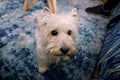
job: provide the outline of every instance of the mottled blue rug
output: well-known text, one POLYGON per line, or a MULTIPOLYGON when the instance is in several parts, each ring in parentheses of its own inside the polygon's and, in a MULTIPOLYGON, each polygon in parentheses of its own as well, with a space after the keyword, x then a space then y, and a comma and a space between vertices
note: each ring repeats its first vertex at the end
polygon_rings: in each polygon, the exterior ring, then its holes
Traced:
POLYGON ((58 9, 60 13, 63 12, 67 12, 71 10, 71 9, 75 7, 79 10, 80 22, 79 33, 77 37, 76 41, 78 45, 78 51, 76 55, 68 62, 66 62, 51 66, 51 67, 52 68, 42 75, 38 72, 37 65, 36 55, 36 51, 35 46, 36 48, 35 39, 35 30, 37 26, 36 21, 37 17, 40 13, 43 7, 47 5, 46 1, 42 0, 38 0, 36 4, 29 9, 31 10, 24 12, 22 11, 24 0, 0 0, 0 80, 89 80, 91 77, 93 70, 95 66, 95 63, 101 47, 101 42, 104 38, 105 32, 105 27, 107 23, 108 19, 102 18, 98 16, 88 14, 83 10, 89 6, 93 6, 102 3, 96 0, 57 0, 58 4, 58 9))

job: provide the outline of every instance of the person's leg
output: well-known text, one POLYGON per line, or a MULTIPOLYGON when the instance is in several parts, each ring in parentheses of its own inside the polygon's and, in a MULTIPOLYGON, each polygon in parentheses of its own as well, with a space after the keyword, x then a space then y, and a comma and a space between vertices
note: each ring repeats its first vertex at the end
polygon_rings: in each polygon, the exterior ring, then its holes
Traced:
POLYGON ((120 1, 120 0, 108 0, 103 6, 104 9, 107 10, 112 10, 120 1))
POLYGON ((111 11, 120 1, 120 0, 109 0, 104 4, 102 4, 95 7, 89 7, 85 10, 86 12, 94 14, 99 15, 103 17, 110 17, 111 13, 111 11))

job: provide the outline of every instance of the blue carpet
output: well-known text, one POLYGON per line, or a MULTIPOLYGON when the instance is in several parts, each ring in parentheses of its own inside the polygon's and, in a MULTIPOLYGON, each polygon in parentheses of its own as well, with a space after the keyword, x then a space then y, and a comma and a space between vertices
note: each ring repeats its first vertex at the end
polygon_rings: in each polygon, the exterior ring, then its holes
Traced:
POLYGON ((54 65, 45 73, 42 75, 38 72, 37 65, 36 55, 36 51, 35 46, 36 48, 35 39, 35 30, 37 26, 36 21, 37 17, 40 13, 43 7, 48 5, 47 4, 44 0, 38 0, 36 4, 29 9, 31 10, 24 12, 22 11, 24 0, 0 0, 0 80, 89 80, 93 71, 97 57, 101 48, 101 42, 104 38, 105 32, 105 26, 107 23, 107 19, 102 18, 98 16, 88 14, 83 10, 89 6, 91 6, 99 4, 100 2, 96 0, 85 0, 87 1, 81 0, 57 0, 58 2, 58 9, 60 13, 63 12, 67 12, 71 10, 72 8, 76 7, 78 10, 80 21, 79 33, 76 39, 76 41, 78 45, 78 51, 77 53, 70 61, 54 65))

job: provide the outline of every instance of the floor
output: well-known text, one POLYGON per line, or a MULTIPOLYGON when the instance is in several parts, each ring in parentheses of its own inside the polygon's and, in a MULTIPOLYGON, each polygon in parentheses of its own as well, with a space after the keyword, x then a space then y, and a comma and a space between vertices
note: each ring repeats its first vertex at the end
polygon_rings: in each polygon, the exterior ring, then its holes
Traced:
MULTIPOLYGON (((47 4, 44 0, 38 0, 37 2, 29 11, 23 12, 22 8, 23 6, 24 0, 0 0, 0 77, 4 79, 10 79, 8 80, 15 79, 15 78, 19 80, 32 80, 45 79, 46 77, 42 75, 40 75, 37 69, 36 54, 35 45, 36 47, 35 38, 35 30, 37 26, 36 22, 37 18, 41 12, 43 7, 48 5, 47 4)), ((102 44, 101 42, 104 38, 106 28, 105 27, 108 21, 108 19, 102 18, 102 17, 86 13, 85 10, 88 7, 97 5, 101 3, 97 0, 57 0, 58 7, 59 13, 66 12, 70 11, 74 7, 78 9, 79 16, 80 20, 79 33, 76 39, 76 41, 78 45, 78 50, 77 55, 76 55, 67 63, 63 63, 61 68, 56 65, 57 68, 55 68, 56 70, 60 69, 64 71, 64 72, 67 76, 67 79, 78 80, 89 80, 92 72, 95 65, 96 60, 96 56, 98 55, 102 44), (72 73, 69 71, 73 70, 73 72, 72 73)), ((51 75, 49 73, 49 71, 47 75, 51 75)), ((57 77, 56 80, 58 80, 57 77)), ((57 73, 52 73, 55 74, 57 73)))

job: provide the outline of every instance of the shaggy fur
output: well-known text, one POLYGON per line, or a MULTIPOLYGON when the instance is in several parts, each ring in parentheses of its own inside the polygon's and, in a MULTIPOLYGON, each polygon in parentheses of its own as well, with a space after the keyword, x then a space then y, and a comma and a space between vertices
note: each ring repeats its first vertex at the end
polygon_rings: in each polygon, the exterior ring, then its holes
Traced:
POLYGON ((77 9, 72 9, 72 11, 67 14, 52 14, 48 8, 44 8, 42 14, 39 16, 38 21, 38 26, 36 30, 36 38, 37 52, 39 68, 40 73, 44 73, 49 67, 52 64, 59 63, 57 62, 64 61, 68 61, 72 55, 73 56, 76 52, 76 50, 77 46, 75 42, 75 37, 76 37, 79 24, 78 16, 77 13, 77 9))

